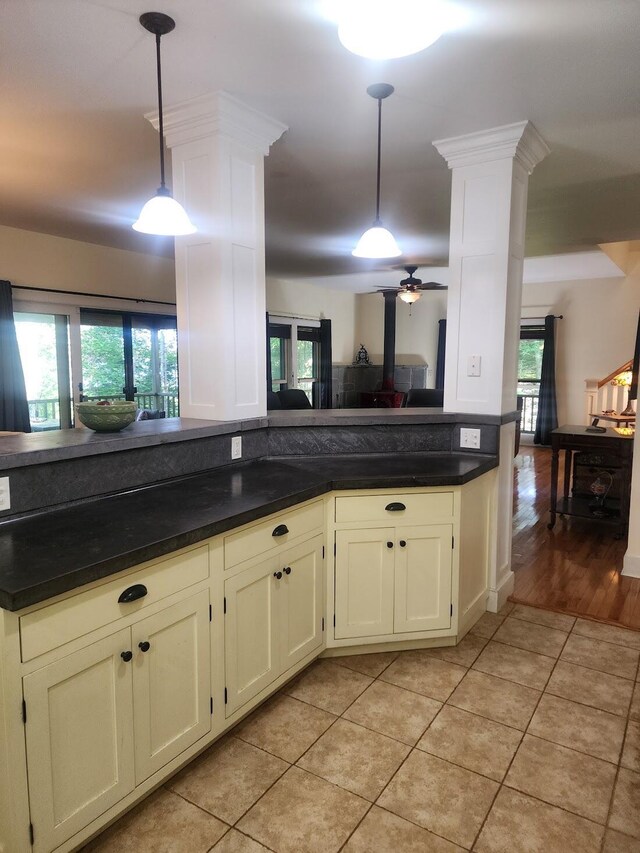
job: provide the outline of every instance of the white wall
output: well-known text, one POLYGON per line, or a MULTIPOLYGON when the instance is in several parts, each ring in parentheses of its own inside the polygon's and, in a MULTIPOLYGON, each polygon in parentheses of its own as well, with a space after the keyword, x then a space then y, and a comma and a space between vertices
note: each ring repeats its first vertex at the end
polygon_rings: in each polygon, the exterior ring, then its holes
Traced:
MULTIPOLYGON (((431 370, 427 386, 434 387, 437 351, 438 321, 446 317, 447 291, 437 292, 424 291, 417 302, 413 303, 410 310, 409 305, 398 299, 396 315, 396 363, 404 365, 419 364, 427 364, 431 370)), ((372 361, 377 364, 382 364, 383 354, 384 310, 384 299, 382 294, 367 294, 357 296, 356 313, 356 345, 364 344, 372 361)))
POLYGON ((11 281, 15 285, 20 285, 163 301, 175 303, 175 273, 173 259, 117 249, 0 225, 0 278, 11 281))
POLYGON ((549 313, 562 314, 564 319, 556 321, 556 376, 559 423, 582 424, 585 419, 585 379, 602 379, 633 356, 640 303, 640 269, 632 274, 619 278, 525 284, 523 290, 523 316, 541 316, 549 313))
POLYGON ((270 314, 300 317, 307 319, 330 319, 332 323, 332 362, 337 363, 351 363, 355 356, 355 324, 356 296, 352 293, 312 285, 302 280, 289 280, 266 278, 266 298, 267 310, 270 314))

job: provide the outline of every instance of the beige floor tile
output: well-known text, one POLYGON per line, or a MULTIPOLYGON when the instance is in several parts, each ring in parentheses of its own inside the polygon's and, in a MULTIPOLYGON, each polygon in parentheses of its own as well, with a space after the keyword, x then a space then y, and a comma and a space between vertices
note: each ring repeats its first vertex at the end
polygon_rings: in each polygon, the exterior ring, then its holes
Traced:
POLYGON ((431 833, 383 809, 373 806, 343 849, 343 853, 415 853, 461 853, 462 848, 431 833))
POLYGON ((519 731, 483 717, 446 705, 417 744, 418 748, 463 767, 489 777, 501 782, 523 736, 519 731))
POLYGON ((605 835, 605 841, 602 853, 640 853, 640 840, 630 837, 611 829, 607 829, 605 835))
POLYGON ((397 741, 343 719, 336 722, 309 750, 298 762, 298 766, 358 795, 372 801, 376 799, 409 752, 410 747, 397 741))
POLYGON ((526 734, 505 779, 505 785, 599 823, 605 824, 617 768, 609 763, 526 734))
POLYGON ((546 692, 622 716, 626 716, 631 698, 634 683, 620 677, 603 673, 565 662, 559 660, 546 687, 546 692))
POLYGON ((207 853, 226 831, 228 826, 175 794, 162 788, 121 819, 100 836, 81 849, 87 853, 161 853, 207 853))
POLYGON ((343 714, 344 718, 405 743, 413 747, 442 706, 440 702, 382 681, 374 681, 343 714))
POLYGON ((571 631, 576 621, 575 617, 525 605, 517 604, 511 612, 512 617, 535 623, 543 626, 557 629, 566 632, 571 631))
POLYGON ((620 768, 615 790, 608 824, 611 828, 628 835, 640 839, 640 774, 625 768, 620 768))
POLYGON ((621 645, 640 650, 640 631, 633 630, 579 618, 574 627, 573 632, 589 638, 608 642, 621 645))
POLYGON ((541 695, 539 691, 479 672, 470 670, 465 678, 451 696, 448 703, 457 707, 524 731, 529 722, 541 695))
POLYGON ((503 678, 539 690, 543 690, 548 680, 555 663, 550 657, 501 643, 493 641, 488 644, 474 664, 473 669, 503 678))
POLYGON ((431 657, 423 650, 403 652, 396 659, 381 675, 380 679, 386 682, 415 691, 436 700, 444 702, 463 678, 467 670, 457 665, 431 657))
POLYGON ((625 719, 619 716, 548 694, 544 694, 536 710, 528 729, 528 733, 613 763, 618 763, 625 730, 625 719))
POLYGON ((480 853, 599 853, 604 828, 592 822, 507 788, 501 788, 474 849, 480 853))
POLYGON ((371 805, 365 800, 296 767, 292 767, 240 821, 238 828, 278 853, 337 853, 371 805))
POLYGON ((297 678, 284 688, 283 692, 289 695, 334 714, 339 715, 371 684, 373 679, 363 674, 329 661, 323 660, 314 664, 306 670, 297 678))
POLYGON ((430 656, 466 667, 470 667, 476 659, 486 644, 488 639, 472 634, 468 633, 457 646, 451 646, 426 650, 430 656))
POLYGON ((498 787, 497 783, 428 754, 417 750, 412 752, 378 800, 378 805, 464 847, 470 848, 491 806, 498 787))
POLYGON ((232 828, 213 849, 212 853, 269 853, 269 851, 262 845, 232 828))
POLYGON ((562 631, 512 617, 508 617, 493 637, 494 640, 512 645, 524 649, 557 658, 560 653, 568 635, 562 631))
POLYGON ((621 761, 620 762, 622 766, 640 773, 640 722, 630 720, 628 724, 621 761))
POLYGON ((629 714, 630 719, 637 721, 640 721, 640 683, 636 683, 634 687, 630 709, 629 714))
POLYGON ((332 662, 346 667, 374 678, 378 677, 397 656, 399 652, 387 652, 385 653, 378 653, 330 658, 332 662))
POLYGON ((230 824, 235 823, 240 817, 287 769, 287 763, 243 741, 231 737, 214 746, 167 783, 167 787, 171 790, 230 824))
POLYGON ((293 763, 317 740, 336 719, 334 715, 286 695, 278 694, 232 731, 235 736, 287 761, 293 763))
POLYGON ((569 638, 561 653, 560 659, 604 672, 633 680, 636 674, 640 652, 636 650, 589 638, 573 633, 569 638))
POLYGON ((515 606, 513 602, 507 601, 498 612, 501 616, 507 616, 511 613, 515 606))
POLYGON ((484 637, 488 639, 492 638, 495 633, 504 621, 505 617, 494 613, 485 612, 470 630, 470 634, 484 637))

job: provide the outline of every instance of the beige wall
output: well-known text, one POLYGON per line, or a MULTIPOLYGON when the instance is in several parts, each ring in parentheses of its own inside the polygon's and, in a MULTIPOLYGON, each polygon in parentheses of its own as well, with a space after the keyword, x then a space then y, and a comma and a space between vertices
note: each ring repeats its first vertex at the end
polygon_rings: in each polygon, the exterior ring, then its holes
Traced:
POLYGON ((640 268, 632 274, 622 278, 527 284, 523 289, 523 317, 551 313, 565 317, 556 323, 556 375, 559 423, 585 423, 585 379, 602 379, 632 357, 640 307, 640 268))
MULTIPOLYGON (((418 364, 427 364, 430 369, 427 385, 433 388, 435 376, 438 330, 438 321, 446 317, 447 303, 447 292, 427 292, 422 293, 421 298, 410 306, 398 299, 396 314, 396 363, 405 365, 418 364)), ((382 364, 384 323, 384 300, 382 294, 364 294, 357 297, 356 323, 356 343, 366 346, 373 363, 382 364)))
POLYGON ((4 226, 0 226, 0 277, 18 285, 129 297, 170 302, 175 302, 175 276, 173 260, 155 255, 132 252, 4 226))
POLYGON ((267 309, 270 314, 299 317, 307 319, 330 319, 332 323, 332 359, 334 363, 352 363, 355 354, 354 340, 356 296, 352 293, 315 286, 302 280, 287 280, 267 278, 266 289, 266 299, 267 309))

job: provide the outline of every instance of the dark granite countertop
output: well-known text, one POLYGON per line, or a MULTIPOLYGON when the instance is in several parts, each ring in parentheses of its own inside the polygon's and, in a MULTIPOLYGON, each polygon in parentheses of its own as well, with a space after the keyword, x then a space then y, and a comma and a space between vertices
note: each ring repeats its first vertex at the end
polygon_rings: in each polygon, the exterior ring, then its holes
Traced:
POLYGON ((464 453, 397 454, 269 459, 226 467, 105 498, 0 524, 0 608, 17 610, 155 558, 336 489, 461 485, 498 466, 497 457, 464 453))

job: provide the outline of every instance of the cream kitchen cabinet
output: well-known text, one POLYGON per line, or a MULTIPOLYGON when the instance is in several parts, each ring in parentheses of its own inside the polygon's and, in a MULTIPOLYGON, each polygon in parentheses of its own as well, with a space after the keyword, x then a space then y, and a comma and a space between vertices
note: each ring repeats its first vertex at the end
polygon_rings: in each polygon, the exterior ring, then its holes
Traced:
POLYGON ((25 676, 23 683, 26 718, 26 749, 34 843, 36 853, 53 850, 83 828, 210 730, 209 595, 205 589, 97 642, 92 643, 25 676))
POLYGON ((225 581, 225 627, 226 715, 230 716, 283 674, 321 646, 323 641, 323 535, 319 534, 296 546, 282 549, 275 555, 247 566, 225 581))

